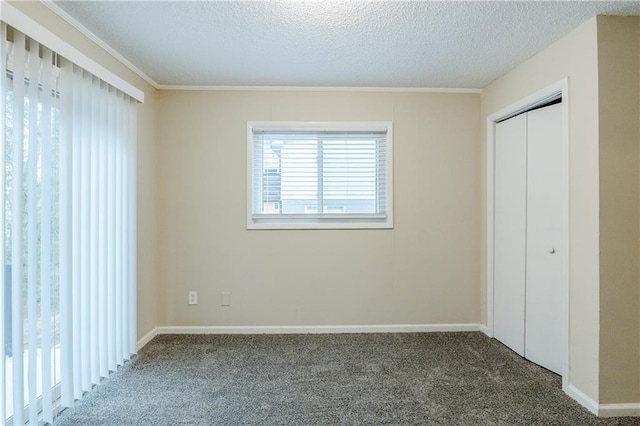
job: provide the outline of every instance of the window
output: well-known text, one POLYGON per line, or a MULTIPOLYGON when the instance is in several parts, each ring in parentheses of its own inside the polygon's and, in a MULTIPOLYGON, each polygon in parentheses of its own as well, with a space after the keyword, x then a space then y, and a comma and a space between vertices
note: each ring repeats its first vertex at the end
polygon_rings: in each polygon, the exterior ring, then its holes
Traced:
POLYGON ((392 124, 388 122, 354 123, 316 123, 248 122, 248 196, 247 229, 392 228, 392 124))

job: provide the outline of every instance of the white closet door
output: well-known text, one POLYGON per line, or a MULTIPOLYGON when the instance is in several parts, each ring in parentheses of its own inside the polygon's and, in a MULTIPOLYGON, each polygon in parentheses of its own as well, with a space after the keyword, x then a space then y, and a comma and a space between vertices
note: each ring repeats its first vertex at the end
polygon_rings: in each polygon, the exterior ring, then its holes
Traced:
POLYGON ((527 184, 526 180, 527 156, 527 124, 526 113, 496 124, 495 155, 494 239, 494 337, 524 357, 525 274, 526 244, 526 204, 527 184))
POLYGON ((528 128, 527 209, 526 272, 525 357, 530 360, 558 374, 562 374, 563 349, 562 316, 564 301, 564 295, 562 290, 563 256, 564 247, 559 246, 562 239, 562 114, 561 103, 551 106, 528 112, 528 128))

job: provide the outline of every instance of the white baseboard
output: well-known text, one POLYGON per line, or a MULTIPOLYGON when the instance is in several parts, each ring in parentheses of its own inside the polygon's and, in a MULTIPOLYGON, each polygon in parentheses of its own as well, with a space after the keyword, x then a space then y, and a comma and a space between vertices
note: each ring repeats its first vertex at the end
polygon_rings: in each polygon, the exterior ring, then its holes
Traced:
POLYGON ((619 404, 599 404, 598 415, 600 417, 640 417, 640 403, 623 403, 619 404))
POLYGON ((596 415, 598 415, 598 403, 592 399, 580 390, 570 383, 568 386, 563 389, 565 393, 591 412, 596 415))
POLYGON ((640 403, 603 404, 598 404, 598 403, 571 384, 564 388, 565 393, 575 400, 591 412, 599 417, 640 417, 640 403))
POLYGON ((155 328, 154 328, 145 335, 140 339, 138 341, 137 346, 137 350, 139 350, 152 340, 158 333, 158 327, 157 327, 155 328))
POLYGON ((424 332, 443 332, 480 331, 480 324, 404 324, 400 325, 349 325, 327 326, 182 326, 166 326, 157 328, 157 334, 328 334, 351 333, 401 333, 424 332))
POLYGON ((489 334, 489 328, 484 324, 480 324, 480 330, 481 332, 489 337, 494 337, 489 334))

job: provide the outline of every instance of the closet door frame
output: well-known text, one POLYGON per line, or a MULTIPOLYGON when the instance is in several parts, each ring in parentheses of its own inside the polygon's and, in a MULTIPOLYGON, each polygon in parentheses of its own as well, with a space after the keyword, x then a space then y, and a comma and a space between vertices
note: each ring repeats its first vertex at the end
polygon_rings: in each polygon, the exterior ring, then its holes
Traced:
POLYGON ((562 183, 563 202, 562 221, 563 233, 561 241, 563 264, 562 282, 564 298, 562 331, 564 344, 563 353, 564 358, 563 363, 562 388, 566 391, 570 382, 568 331, 569 317, 569 216, 569 139, 568 106, 569 102, 568 79, 565 78, 515 103, 492 114, 487 117, 486 176, 486 304, 487 325, 481 330, 490 337, 494 337, 494 229, 495 150, 495 131, 496 123, 545 104, 554 99, 562 97, 562 120, 563 124, 562 137, 562 183))

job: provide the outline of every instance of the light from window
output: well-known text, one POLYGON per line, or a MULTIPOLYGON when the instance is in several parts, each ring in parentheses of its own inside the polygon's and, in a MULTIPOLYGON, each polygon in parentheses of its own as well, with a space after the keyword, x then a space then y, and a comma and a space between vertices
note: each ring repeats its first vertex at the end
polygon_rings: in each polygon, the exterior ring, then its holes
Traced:
POLYGON ((392 126, 390 122, 360 123, 286 123, 268 122, 262 123, 248 122, 248 206, 247 229, 307 229, 330 228, 392 228, 392 126))

